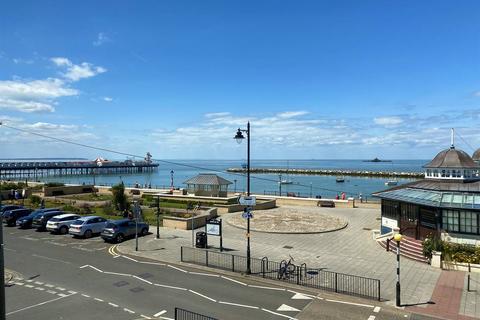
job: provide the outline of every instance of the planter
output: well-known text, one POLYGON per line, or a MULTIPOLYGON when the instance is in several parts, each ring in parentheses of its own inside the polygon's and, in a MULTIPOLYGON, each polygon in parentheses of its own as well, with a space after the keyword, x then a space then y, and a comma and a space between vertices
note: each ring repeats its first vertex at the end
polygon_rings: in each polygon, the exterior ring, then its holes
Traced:
MULTIPOLYGON (((163 217, 163 227, 175 229, 190 230, 192 229, 192 218, 170 217, 163 217)), ((193 223, 195 228, 201 227, 205 225, 208 219, 213 218, 217 216, 217 208, 211 208, 206 210, 201 213, 196 215, 193 219, 193 223)), ((182 211, 185 212, 187 211, 182 211)))

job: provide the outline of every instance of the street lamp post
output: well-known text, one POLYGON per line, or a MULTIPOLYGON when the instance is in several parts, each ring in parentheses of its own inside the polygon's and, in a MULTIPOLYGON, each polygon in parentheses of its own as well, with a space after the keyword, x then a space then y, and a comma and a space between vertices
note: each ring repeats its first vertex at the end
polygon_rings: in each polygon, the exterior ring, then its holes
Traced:
MULTIPOLYGON (((234 138, 237 142, 237 143, 241 143, 244 138, 243 132, 245 132, 247 136, 247 196, 250 196, 250 132, 251 134, 250 127, 250 122, 247 122, 247 129, 245 130, 238 128, 237 132, 234 138)), ((251 267, 250 236, 250 213, 247 216, 247 268, 246 273, 251 275, 251 267)))
POLYGON ((279 189, 279 196, 282 196, 282 174, 279 174, 279 183, 278 181, 279 189))
POLYGON ((139 204, 136 200, 134 203, 135 219, 135 251, 138 251, 138 220, 140 213, 140 209, 139 204))
POLYGON ((237 183, 237 179, 234 179, 234 193, 236 193, 237 183))
POLYGON ((171 191, 173 195, 174 185, 174 171, 172 170, 170 171, 171 179, 171 191))
MULTIPOLYGON (((5 296, 5 281, 4 260, 4 254, 3 231, 3 217, 0 213, 0 320, 4 320, 6 319, 5 296)), ((0 195, 0 207, 1 209, 2 196, 1 192, 0 195)))
POLYGON ((402 234, 398 233, 394 235, 394 240, 396 241, 397 247, 396 253, 397 255, 397 273, 396 292, 396 306, 399 307, 401 306, 401 295, 400 276, 400 245, 402 238, 402 234))
POLYGON ((160 209, 160 196, 158 196, 157 199, 157 219, 156 223, 157 227, 157 233, 156 238, 159 239, 160 239, 159 225, 160 209))

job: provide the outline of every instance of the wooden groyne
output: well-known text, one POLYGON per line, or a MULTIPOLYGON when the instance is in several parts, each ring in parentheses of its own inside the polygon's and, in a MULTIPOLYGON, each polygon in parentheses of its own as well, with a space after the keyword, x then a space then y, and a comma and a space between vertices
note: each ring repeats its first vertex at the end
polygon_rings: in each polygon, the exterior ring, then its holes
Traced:
MULTIPOLYGON (((423 178, 425 173, 421 172, 407 172, 385 171, 377 171, 355 170, 327 169, 296 169, 288 168, 290 169, 282 168, 251 168, 250 171, 251 173, 262 174, 283 174, 306 175, 316 175, 339 176, 357 176, 361 177, 396 178, 409 178, 414 179, 423 178)), ((245 173, 247 169, 241 168, 230 168, 226 171, 234 173, 245 173)))

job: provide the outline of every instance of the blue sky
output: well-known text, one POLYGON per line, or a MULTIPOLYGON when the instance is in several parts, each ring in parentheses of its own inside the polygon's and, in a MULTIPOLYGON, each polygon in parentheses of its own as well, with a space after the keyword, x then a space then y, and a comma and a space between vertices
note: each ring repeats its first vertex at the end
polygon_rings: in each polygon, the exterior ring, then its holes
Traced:
MULTIPOLYGON (((471 154, 480 144, 480 1, 80 1, 5 1, 0 6, 0 120, 11 126, 140 155, 149 150, 156 158, 174 158, 233 159, 244 157, 245 148, 235 144, 232 138, 236 129, 250 120, 252 124, 252 157, 290 159, 373 158, 429 159, 442 149, 449 146, 449 127, 456 127, 459 134, 458 146, 471 154)), ((17 133, 2 127, 0 131, 1 157, 115 156, 17 133)))

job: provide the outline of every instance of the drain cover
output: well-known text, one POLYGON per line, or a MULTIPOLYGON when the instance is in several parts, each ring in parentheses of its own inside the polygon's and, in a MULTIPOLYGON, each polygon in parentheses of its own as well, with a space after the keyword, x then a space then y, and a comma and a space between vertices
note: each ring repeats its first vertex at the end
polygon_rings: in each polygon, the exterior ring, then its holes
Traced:
POLYGON ((120 281, 113 284, 113 285, 117 287, 120 287, 128 285, 129 283, 125 281, 120 281))
POLYGON ((130 291, 136 293, 144 291, 145 289, 140 287, 136 287, 131 289, 130 290, 130 291))
POLYGON ((283 248, 288 249, 293 249, 293 247, 291 246, 286 245, 284 246, 283 247, 283 248))

